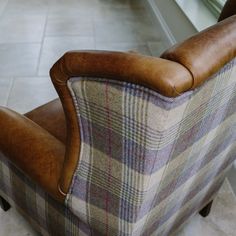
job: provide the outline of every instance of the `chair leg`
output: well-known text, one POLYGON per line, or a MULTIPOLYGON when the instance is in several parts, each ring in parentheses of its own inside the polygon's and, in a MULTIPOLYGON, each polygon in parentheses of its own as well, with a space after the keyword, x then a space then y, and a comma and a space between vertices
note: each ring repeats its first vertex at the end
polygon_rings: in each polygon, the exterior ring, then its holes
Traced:
POLYGON ((199 214, 203 217, 207 217, 209 214, 211 210, 211 205, 212 207, 213 200, 207 204, 203 209, 199 211, 199 214))
POLYGON ((4 211, 8 211, 11 207, 9 203, 4 199, 0 196, 0 206, 4 211))

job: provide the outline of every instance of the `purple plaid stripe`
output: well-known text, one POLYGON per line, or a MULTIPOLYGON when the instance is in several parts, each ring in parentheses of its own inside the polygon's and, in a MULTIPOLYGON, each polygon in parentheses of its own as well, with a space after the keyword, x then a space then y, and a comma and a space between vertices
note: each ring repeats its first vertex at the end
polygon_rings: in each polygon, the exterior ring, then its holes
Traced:
POLYGON ((79 78, 72 78, 68 84, 77 109, 81 135, 81 147, 80 160, 74 175, 70 191, 67 197, 67 205, 61 205, 55 201, 6 160, 5 156, 0 156, 0 193, 5 195, 20 208, 36 224, 39 231, 44 235, 119 235, 126 236, 149 235, 153 234, 163 236, 172 234, 193 214, 215 196, 223 180, 226 172, 235 158, 236 146, 236 83, 235 60, 233 60, 201 87, 194 91, 188 92, 176 98, 166 98, 155 92, 141 86, 124 82, 120 82, 103 79, 79 78))
MULTIPOLYGON (((79 163, 70 192, 69 206, 76 214, 101 233, 107 235, 145 235, 150 234, 160 228, 159 233, 173 232, 173 228, 167 228, 163 231, 162 227, 170 221, 171 217, 184 209, 185 205, 192 201, 195 211, 200 205, 192 200, 199 195, 202 200, 210 192, 215 192, 208 187, 231 163, 235 157, 233 153, 235 149, 236 138, 235 129, 231 128, 236 126, 235 118, 236 104, 236 83, 234 69, 235 61, 232 61, 210 80, 196 90, 182 95, 177 98, 166 98, 155 92, 137 85, 103 79, 75 78, 70 80, 69 87, 79 114, 82 142, 82 149, 79 163), (195 184, 195 188, 190 187, 186 190, 190 180, 195 184), (181 198, 181 189, 187 192, 181 198), (173 199, 179 199, 176 206, 173 199), (225 84, 218 86, 223 79, 225 84), (166 204, 169 200, 172 205, 166 204), (174 121, 175 116, 179 117, 174 121), (153 219, 158 219, 153 223, 153 219)), ((181 214, 176 218, 176 222, 182 222, 181 214)))

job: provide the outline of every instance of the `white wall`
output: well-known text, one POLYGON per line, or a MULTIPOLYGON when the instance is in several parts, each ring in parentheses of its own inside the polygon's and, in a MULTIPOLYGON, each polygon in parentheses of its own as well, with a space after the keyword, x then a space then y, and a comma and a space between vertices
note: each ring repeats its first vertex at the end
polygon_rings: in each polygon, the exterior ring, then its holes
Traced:
POLYGON ((174 0, 146 0, 149 8, 150 8, 157 19, 158 24, 162 24, 161 25, 164 31, 165 32, 163 36, 166 37, 169 42, 169 44, 174 44, 175 42, 179 42, 196 33, 197 33, 197 31, 179 7, 174 0))

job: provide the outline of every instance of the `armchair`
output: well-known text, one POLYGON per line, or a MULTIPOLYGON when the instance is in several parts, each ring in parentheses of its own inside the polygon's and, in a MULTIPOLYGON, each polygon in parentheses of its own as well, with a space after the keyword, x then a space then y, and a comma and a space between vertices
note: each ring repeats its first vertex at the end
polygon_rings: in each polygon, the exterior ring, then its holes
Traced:
POLYGON ((173 235, 194 214, 199 211, 204 216, 208 215, 211 204, 225 177, 227 171, 236 157, 236 33, 236 16, 232 16, 166 51, 159 59, 132 53, 91 51, 74 51, 68 52, 54 64, 50 72, 51 78, 60 98, 42 106, 24 115, 19 114, 4 107, 0 108, 0 188, 1 204, 6 211, 9 207, 8 202, 19 210, 42 235, 164 235, 173 235))

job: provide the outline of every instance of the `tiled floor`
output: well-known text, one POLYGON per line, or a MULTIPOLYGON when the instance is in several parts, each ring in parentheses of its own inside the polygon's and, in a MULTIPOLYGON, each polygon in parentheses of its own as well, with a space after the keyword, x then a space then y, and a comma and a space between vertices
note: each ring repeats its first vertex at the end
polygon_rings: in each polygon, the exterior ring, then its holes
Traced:
MULTIPOLYGON (((165 42, 161 42, 160 31, 152 22, 148 13, 142 3, 146 0, 0 0, 0 105, 7 106, 21 113, 28 111, 58 96, 57 95, 49 79, 48 72, 53 63, 67 50, 91 49, 114 50, 135 50, 144 54, 158 56, 164 49, 165 42)), ((236 231, 235 223, 236 213, 236 200, 228 183, 221 189, 221 193, 214 204, 210 218, 204 219, 197 215, 190 222, 177 236, 201 235, 208 236, 214 235, 219 236, 229 235, 233 236, 236 231)), ((0 236, 37 235, 15 210, 11 209, 7 214, 0 210, 0 236)))
POLYGON ((148 54, 158 55, 163 49, 161 45, 159 29, 152 23, 149 15, 146 11, 141 0, 35 0, 0 0, 0 105, 5 105, 18 111, 23 113, 55 97, 56 93, 53 90, 48 74, 49 70, 52 65, 62 54, 68 50, 90 49, 115 50, 135 50, 144 54, 148 54))

